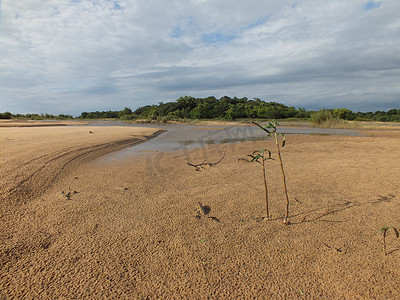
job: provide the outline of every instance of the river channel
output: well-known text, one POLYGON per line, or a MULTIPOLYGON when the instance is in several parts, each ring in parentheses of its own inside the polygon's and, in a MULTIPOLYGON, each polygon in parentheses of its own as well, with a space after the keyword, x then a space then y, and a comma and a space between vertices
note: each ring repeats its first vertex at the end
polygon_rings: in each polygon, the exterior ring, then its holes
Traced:
MULTIPOLYGON (((161 130, 165 130, 165 132, 145 142, 113 153, 101 158, 102 161, 109 161, 122 160, 123 158, 135 156, 147 156, 153 153, 161 153, 180 150, 186 153, 189 149, 196 148, 202 148, 207 145, 214 144, 233 143, 257 140, 266 138, 266 133, 255 126, 247 125, 230 126, 220 125, 199 125, 177 124, 156 125, 154 124, 128 124, 120 122, 99 122, 97 123, 92 123, 91 126, 123 126, 144 127, 157 128, 161 130)), ((358 132, 354 130, 305 127, 289 127, 281 126, 278 131, 287 135, 295 134, 330 135, 342 135, 359 136, 358 132)))

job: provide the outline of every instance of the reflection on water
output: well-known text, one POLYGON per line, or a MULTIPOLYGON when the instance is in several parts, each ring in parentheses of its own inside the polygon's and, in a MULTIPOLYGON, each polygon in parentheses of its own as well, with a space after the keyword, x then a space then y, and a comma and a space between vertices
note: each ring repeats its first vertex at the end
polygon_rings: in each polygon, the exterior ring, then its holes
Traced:
MULTIPOLYGON (((159 128, 167 131, 160 135, 146 142, 119 151, 102 158, 102 160, 119 160, 125 157, 140 156, 147 156, 151 153, 156 153, 174 151, 179 150, 185 153, 190 149, 195 148, 202 148, 207 145, 243 142, 248 141, 265 140, 267 137, 265 133, 255 126, 242 125, 238 126, 218 126, 218 128, 207 126, 180 124, 154 125, 155 124, 133 124, 128 126, 159 128)), ((279 132, 287 135, 294 134, 331 135, 349 135, 356 136, 360 134, 356 131, 343 129, 334 129, 303 127, 279 127, 279 132)))
MULTIPOLYGON (((204 144, 210 145, 215 144, 233 143, 260 140, 265 140, 267 136, 259 137, 254 136, 250 136, 248 137, 228 138, 219 140, 211 139, 204 140, 204 144)), ((188 140, 186 141, 180 141, 179 144, 185 146, 198 145, 200 141, 194 140, 188 140)))

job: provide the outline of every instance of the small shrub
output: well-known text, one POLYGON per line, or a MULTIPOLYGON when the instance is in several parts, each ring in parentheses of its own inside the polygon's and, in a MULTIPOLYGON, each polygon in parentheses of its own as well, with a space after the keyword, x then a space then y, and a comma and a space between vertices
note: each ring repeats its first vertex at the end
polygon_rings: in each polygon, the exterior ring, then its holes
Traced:
POLYGON ((321 109, 321 110, 311 113, 311 119, 312 123, 319 125, 323 124, 324 123, 331 123, 334 119, 331 111, 325 109, 321 109))

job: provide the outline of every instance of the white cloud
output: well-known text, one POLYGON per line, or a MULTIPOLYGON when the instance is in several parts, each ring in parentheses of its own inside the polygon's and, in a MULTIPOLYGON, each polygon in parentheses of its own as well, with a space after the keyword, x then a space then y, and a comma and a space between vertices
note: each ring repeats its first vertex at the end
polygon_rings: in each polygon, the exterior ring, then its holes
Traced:
POLYGON ((26 112, 77 113, 86 110, 120 109, 126 106, 134 108, 159 101, 174 100, 183 95, 203 96, 216 95, 257 97, 267 100, 271 99, 291 105, 314 108, 322 107, 343 106, 356 110, 366 110, 374 108, 387 109, 397 105, 400 97, 398 85, 400 77, 400 24, 398 20, 399 2, 394 0, 380 1, 328 1, 316 0, 280 1, 176 0, 172 1, 152 0, 146 1, 124 0, 3 0, 1 4, 0 45, 0 111, 26 112))

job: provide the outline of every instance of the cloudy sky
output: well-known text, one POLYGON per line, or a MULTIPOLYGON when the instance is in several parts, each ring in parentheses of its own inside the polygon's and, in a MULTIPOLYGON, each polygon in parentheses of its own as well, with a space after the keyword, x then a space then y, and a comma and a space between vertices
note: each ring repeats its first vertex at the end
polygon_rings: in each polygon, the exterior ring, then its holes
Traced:
POLYGON ((309 109, 344 107, 357 111, 384 110, 400 107, 400 0, 371 1, 359 0, 167 0, 0 0, 0 112, 9 111, 16 113, 66 113, 76 115, 83 111, 134 109, 144 105, 172 101, 186 95, 197 97, 221 96, 257 98, 309 109))

